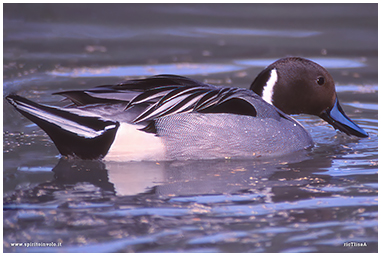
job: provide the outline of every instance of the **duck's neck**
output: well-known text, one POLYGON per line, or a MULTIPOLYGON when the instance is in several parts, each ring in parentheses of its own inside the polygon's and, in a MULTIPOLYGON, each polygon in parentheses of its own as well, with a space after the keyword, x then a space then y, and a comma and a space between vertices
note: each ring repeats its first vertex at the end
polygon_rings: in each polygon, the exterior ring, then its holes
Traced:
POLYGON ((263 100, 264 100, 270 104, 274 104, 272 100, 273 96, 274 87, 278 80, 278 77, 276 68, 271 69, 267 68, 268 69, 263 70, 256 78, 251 85, 250 89, 260 96, 261 96, 263 100))

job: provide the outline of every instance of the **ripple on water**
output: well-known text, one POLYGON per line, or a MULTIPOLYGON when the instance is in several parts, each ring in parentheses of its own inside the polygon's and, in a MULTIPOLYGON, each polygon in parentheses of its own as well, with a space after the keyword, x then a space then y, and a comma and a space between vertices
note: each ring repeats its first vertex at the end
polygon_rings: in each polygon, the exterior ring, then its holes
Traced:
MULTIPOLYGON (((180 75, 197 75, 230 72, 244 70, 250 67, 265 67, 278 59, 240 59, 238 60, 233 60, 232 63, 177 63, 163 64, 141 65, 119 66, 110 66, 94 68, 89 67, 73 68, 75 69, 61 68, 47 72, 48 75, 66 77, 113 77, 136 76, 147 76, 161 74, 168 74, 168 73, 180 75)), ((356 59, 334 58, 310 58, 326 68, 357 68, 367 66, 362 62, 356 59)))

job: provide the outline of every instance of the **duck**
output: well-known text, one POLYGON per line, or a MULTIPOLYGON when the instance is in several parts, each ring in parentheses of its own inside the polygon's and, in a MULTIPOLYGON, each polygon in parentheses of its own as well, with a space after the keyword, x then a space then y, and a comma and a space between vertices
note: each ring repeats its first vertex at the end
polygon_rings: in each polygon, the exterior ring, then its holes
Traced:
POLYGON ((326 69, 311 60, 300 57, 286 57, 278 60, 268 66, 255 78, 249 89, 236 87, 217 86, 181 76, 165 74, 139 79, 128 80, 115 85, 103 85, 88 89, 63 91, 54 93, 68 100, 69 104, 63 107, 40 104, 15 94, 8 95, 6 99, 15 109, 46 132, 54 143, 62 157, 122 162, 127 161, 160 161, 175 160, 260 157, 285 155, 312 148, 314 144, 312 137, 302 124, 289 115, 306 114, 318 116, 337 130, 349 136, 364 138, 370 136, 346 115, 339 103, 333 78, 326 69))

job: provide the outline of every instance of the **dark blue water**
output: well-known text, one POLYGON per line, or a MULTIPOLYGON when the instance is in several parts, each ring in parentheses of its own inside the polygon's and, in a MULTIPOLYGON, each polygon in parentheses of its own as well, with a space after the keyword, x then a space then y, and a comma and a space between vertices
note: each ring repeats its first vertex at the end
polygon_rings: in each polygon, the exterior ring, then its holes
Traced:
POLYGON ((5 252, 343 252, 378 252, 378 143, 377 4, 208 4, 106 4, 102 5, 76 4, 4 4, 4 47, 3 94, 17 93, 44 104, 63 105, 59 96, 51 96, 52 92, 120 82, 126 79, 165 73, 184 75, 210 83, 248 88, 254 78, 266 65, 283 56, 300 56, 309 58, 326 67, 335 79, 339 99, 348 116, 367 131, 371 137, 365 139, 353 138, 336 132, 320 119, 306 115, 296 117, 310 132, 315 142, 314 149, 292 156, 255 160, 232 160, 118 163, 61 159, 53 143, 39 128, 18 114, 7 103, 3 103, 3 202, 3 247, 5 252))

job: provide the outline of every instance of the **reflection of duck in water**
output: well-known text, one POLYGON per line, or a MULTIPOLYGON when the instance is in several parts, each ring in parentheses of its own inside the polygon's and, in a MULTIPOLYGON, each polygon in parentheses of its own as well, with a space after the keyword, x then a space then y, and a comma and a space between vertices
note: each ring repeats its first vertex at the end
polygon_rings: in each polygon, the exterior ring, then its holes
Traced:
POLYGON ((139 162, 124 162, 126 163, 78 160, 61 158, 58 164, 53 170, 58 182, 68 183, 83 182, 87 181, 105 190, 112 184, 116 196, 136 195, 140 193, 153 193, 162 198, 166 198, 176 196, 222 194, 243 193, 248 190, 255 194, 265 189, 270 190, 274 187, 285 187, 313 183, 313 181, 303 178, 318 176, 314 174, 323 172, 331 166, 331 158, 317 157, 312 158, 303 152, 289 156, 259 159, 235 160, 209 160, 162 162, 143 161, 139 162), (107 179, 103 178, 105 173, 107 173, 107 179), (67 173, 70 168, 71 174, 67 173))
POLYGON ((101 159, 116 161, 143 160, 201 159, 232 157, 249 157, 287 154, 314 146, 312 140, 306 129, 295 120, 287 115, 303 113, 320 116, 335 128, 349 135, 368 137, 367 133, 348 118, 340 106, 337 98, 333 79, 325 69, 314 62, 300 58, 292 57, 278 60, 261 72, 252 84, 250 90, 245 89, 214 86, 183 77, 170 75, 161 75, 139 80, 133 80, 112 86, 102 86, 87 90, 69 91, 57 93, 71 100, 72 104, 66 108, 50 107, 38 104, 16 95, 7 96, 8 101, 21 113, 46 131, 62 155, 75 156, 85 159, 101 159))
POLYGON ((305 155, 300 155, 291 163, 285 163, 286 156, 263 160, 209 160, 162 162, 158 163, 152 162, 131 162, 123 163, 61 158, 53 169, 54 177, 52 181, 42 183, 33 188, 29 188, 25 191, 15 191, 14 195, 8 196, 4 198, 5 205, 14 204, 16 196, 18 201, 23 203, 56 201, 60 204, 69 201, 77 202, 127 196, 156 198, 165 200, 171 198, 194 197, 198 200, 212 200, 208 195, 212 195, 214 201, 225 196, 234 195, 242 199, 249 198, 266 199, 266 202, 282 200, 292 201, 295 191, 299 191, 299 199, 315 191, 311 190, 302 191, 298 189, 317 182, 330 182, 330 175, 324 175, 324 171, 331 166, 331 160, 325 157, 309 158, 305 155))

